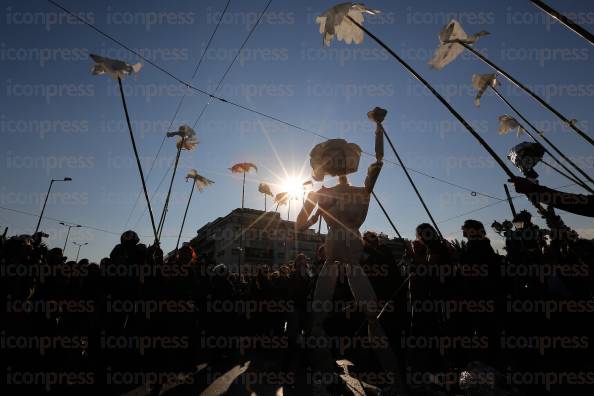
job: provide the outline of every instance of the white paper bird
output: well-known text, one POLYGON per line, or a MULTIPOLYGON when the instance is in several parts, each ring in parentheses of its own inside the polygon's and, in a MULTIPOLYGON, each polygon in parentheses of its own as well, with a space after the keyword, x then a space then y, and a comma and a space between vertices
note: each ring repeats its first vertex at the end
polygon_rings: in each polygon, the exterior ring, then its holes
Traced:
POLYGON ((429 64, 433 68, 439 70, 441 69, 453 61, 464 51, 464 47, 457 42, 463 42, 467 44, 473 44, 482 36, 490 34, 488 31, 481 31, 470 36, 467 35, 458 21, 452 20, 442 29, 439 35, 440 44, 429 64))
POLYGON ((196 137, 196 132, 192 128, 185 124, 184 124, 179 127, 178 131, 172 132, 167 132, 166 136, 169 137, 177 136, 176 147, 179 149, 181 145, 181 149, 190 151, 197 147, 198 143, 199 143, 196 137))
POLYGON ((176 148, 184 150, 190 151, 195 149, 198 145, 198 140, 194 139, 184 139, 186 140, 179 139, 176 143, 176 148))
POLYGON ((186 124, 184 124, 179 127, 177 131, 173 132, 167 132, 167 137, 179 136, 180 137, 190 138, 196 136, 196 132, 190 127, 186 124))
POLYGON ((507 115, 502 115, 498 118, 500 123, 498 131, 500 135, 506 135, 511 131, 515 129, 518 137, 524 132, 523 128, 514 117, 507 115))
POLYGON ((273 195, 273 194, 269 185, 265 183, 260 183, 258 187, 258 191, 261 193, 272 197, 273 195))
POLYGON ((474 101, 474 104, 478 107, 480 107, 480 100, 487 88, 491 87, 495 88, 498 84, 495 72, 491 74, 473 74, 472 79, 472 84, 474 88, 478 91, 474 101))
POLYGON ((274 202, 278 205, 285 205, 289 202, 290 194, 287 192, 282 192, 277 194, 276 194, 274 198, 274 202))
POLYGON ((358 44, 362 43, 364 36, 364 32, 347 18, 347 15, 354 19, 357 23, 362 24, 364 20, 363 13, 374 15, 380 14, 379 10, 371 9, 360 3, 345 2, 337 5, 327 10, 316 18, 316 23, 320 24, 320 32, 323 36, 323 42, 325 46, 329 46, 335 35, 339 41, 343 41, 347 44, 354 42, 358 44))
POLYGON ((186 181, 189 179, 193 179, 199 191, 202 192, 204 188, 210 185, 214 184, 214 181, 208 179, 198 174, 196 170, 195 169, 191 169, 186 176, 186 181))
POLYGON ((90 54, 90 56, 96 64, 95 64, 91 70, 92 75, 100 75, 107 74, 116 80, 124 77, 133 73, 137 73, 142 69, 142 64, 138 63, 131 65, 122 61, 104 57, 94 54, 90 54))
POLYGON ((235 164, 230 168, 229 168, 232 172, 233 173, 249 173, 252 169, 256 171, 257 172, 258 170, 256 165, 252 163, 246 163, 248 162, 244 163, 239 163, 235 164))

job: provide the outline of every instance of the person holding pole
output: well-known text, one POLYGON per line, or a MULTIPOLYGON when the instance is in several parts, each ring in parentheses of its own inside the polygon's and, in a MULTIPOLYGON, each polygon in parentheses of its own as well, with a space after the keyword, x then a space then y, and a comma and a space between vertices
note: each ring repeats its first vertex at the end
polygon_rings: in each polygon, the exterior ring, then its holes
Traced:
POLYGON ((587 195, 567 193, 536 184, 525 178, 519 177, 515 177, 509 180, 514 186, 517 193, 524 194, 529 200, 535 204, 545 204, 571 213, 589 217, 594 217, 594 195, 587 195))

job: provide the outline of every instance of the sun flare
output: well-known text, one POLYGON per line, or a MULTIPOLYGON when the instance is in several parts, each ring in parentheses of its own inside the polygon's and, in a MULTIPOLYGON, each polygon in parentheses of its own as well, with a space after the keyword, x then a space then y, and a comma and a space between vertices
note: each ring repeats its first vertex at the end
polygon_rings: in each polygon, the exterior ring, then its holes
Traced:
POLYGON ((294 177, 290 177, 283 181, 282 185, 283 191, 288 193, 292 198, 299 198, 302 196, 304 191, 302 183, 294 177))

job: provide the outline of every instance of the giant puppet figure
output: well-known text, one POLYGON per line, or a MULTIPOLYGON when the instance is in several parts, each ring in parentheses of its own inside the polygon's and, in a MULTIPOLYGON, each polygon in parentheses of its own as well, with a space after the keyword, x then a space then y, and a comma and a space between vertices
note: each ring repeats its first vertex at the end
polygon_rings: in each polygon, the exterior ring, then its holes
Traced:
MULTIPOLYGON (((377 107, 368 113, 369 120, 376 123, 375 140, 375 151, 376 161, 369 166, 364 187, 350 186, 346 174, 357 172, 361 151, 359 146, 341 139, 332 139, 314 146, 310 154, 310 163, 312 167, 313 177, 316 181, 322 181, 326 175, 338 177, 338 185, 329 188, 323 187, 317 191, 310 192, 297 219, 296 226, 300 230, 308 228, 317 222, 320 216, 325 220, 329 228, 325 242, 326 260, 319 274, 314 293, 312 309, 313 315, 312 337, 325 337, 323 324, 331 311, 323 307, 333 306, 332 301, 339 274, 346 274, 352 294, 359 307, 366 315, 368 322, 368 335, 376 340, 370 344, 378 346, 374 350, 385 370, 396 370, 396 360, 386 343, 385 333, 377 320, 378 310, 376 295, 368 278, 360 265, 360 261, 363 250, 362 237, 359 230, 367 216, 371 194, 383 164, 384 148, 384 131, 382 123, 388 111, 377 107)), ((317 363, 330 371, 333 364, 329 350, 318 350, 317 363)))

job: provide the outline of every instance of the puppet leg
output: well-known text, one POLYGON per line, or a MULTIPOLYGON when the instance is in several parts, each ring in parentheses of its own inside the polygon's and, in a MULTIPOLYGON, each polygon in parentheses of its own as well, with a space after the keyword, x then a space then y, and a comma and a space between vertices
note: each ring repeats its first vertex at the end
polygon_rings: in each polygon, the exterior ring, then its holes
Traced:
POLYGON ((389 373, 394 373, 396 380, 399 376, 399 369, 397 360, 390 347, 389 340, 377 318, 379 311, 376 295, 371 284, 362 267, 357 263, 355 264, 349 264, 347 271, 350 289, 357 304, 364 312, 368 321, 368 334, 372 348, 384 370, 389 373))
POLYGON ((312 329, 311 334, 314 344, 313 352, 315 365, 323 372, 331 372, 334 368, 334 362, 329 347, 329 341, 324 329, 324 323, 329 314, 334 310, 333 297, 336 286, 339 262, 331 262, 328 260, 321 269, 316 284, 314 292, 311 310, 312 314, 312 329))

